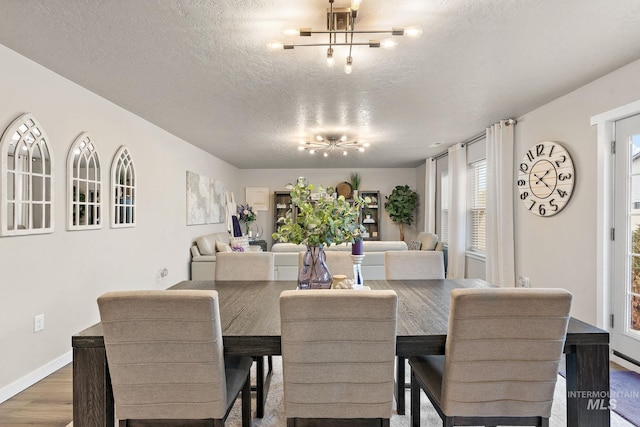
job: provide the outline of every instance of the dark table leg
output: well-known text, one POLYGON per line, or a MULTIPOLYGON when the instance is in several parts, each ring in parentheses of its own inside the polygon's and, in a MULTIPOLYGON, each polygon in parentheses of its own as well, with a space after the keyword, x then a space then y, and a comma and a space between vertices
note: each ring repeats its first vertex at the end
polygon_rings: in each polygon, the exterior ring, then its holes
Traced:
POLYGON ((567 414, 567 426, 584 427, 610 427, 609 392, 609 345, 575 345, 566 355, 567 414))
POLYGON ((405 357, 397 356, 396 359, 396 380, 394 392, 396 399, 396 409, 398 415, 405 415, 405 357))
POLYGON ((272 356, 267 356, 268 360, 268 369, 265 376, 265 371, 264 356, 259 356, 255 358, 256 362, 256 418, 263 418, 265 404, 273 372, 272 356))
POLYGON ((73 348, 73 421, 75 426, 85 426, 114 427, 114 403, 111 383, 106 360, 106 352, 104 348, 73 348))

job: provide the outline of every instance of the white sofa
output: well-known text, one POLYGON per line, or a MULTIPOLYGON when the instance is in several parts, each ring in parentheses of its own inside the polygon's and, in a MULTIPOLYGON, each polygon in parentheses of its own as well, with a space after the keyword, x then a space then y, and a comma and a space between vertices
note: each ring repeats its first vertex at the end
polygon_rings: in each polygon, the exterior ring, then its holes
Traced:
MULTIPOLYGON (((215 271, 216 253, 219 252, 216 241, 229 246, 229 232, 219 232, 199 237, 191 247, 191 280, 214 280, 215 276, 215 271)), ((260 246, 250 246, 250 251, 261 251, 260 246)))
MULTIPOLYGON (((199 237, 191 247, 191 280, 215 280, 215 265, 217 249, 216 242, 229 244, 229 235, 226 231, 199 237)), ((408 250, 408 245, 402 241, 363 241, 363 251, 365 255, 362 266, 362 272, 365 280, 381 280, 385 279, 384 252, 389 251, 408 250)), ((298 264, 299 252, 306 252, 306 246, 287 243, 275 243, 271 250, 274 254, 274 280, 296 280, 298 276, 298 264)), ((421 250, 442 250, 442 245, 435 234, 422 232, 415 238, 421 242, 421 250)), ((351 251, 351 244, 330 245, 324 250, 333 251, 351 251)), ((262 250, 257 246, 251 246, 252 251, 262 250)))
MULTIPOLYGON (((408 250, 407 244, 402 241, 363 241, 363 250, 364 256, 362 267, 362 273, 364 280, 383 280, 385 277, 384 262, 384 252, 392 250, 408 250)), ((287 243, 275 243, 271 250, 274 254, 275 280, 296 280, 298 276, 298 270, 299 252, 306 252, 306 246, 287 243)), ((327 251, 351 251, 351 244, 342 244, 340 245, 332 245, 324 249, 327 251)))

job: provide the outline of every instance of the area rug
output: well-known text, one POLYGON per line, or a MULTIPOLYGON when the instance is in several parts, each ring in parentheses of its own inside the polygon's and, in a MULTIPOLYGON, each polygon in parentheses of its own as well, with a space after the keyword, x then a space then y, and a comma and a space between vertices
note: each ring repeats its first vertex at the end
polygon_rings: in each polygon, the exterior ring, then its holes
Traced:
POLYGON ((610 375, 610 404, 612 409, 621 416, 635 426, 640 426, 640 374, 632 371, 613 371, 610 375))
MULTIPOLYGON (((282 374, 281 357, 273 357, 274 371, 265 407, 264 419, 252 419, 252 427, 269 427, 286 426, 286 420, 284 416, 282 374)), ((564 377, 558 376, 555 392, 555 397, 552 409, 552 415, 550 421, 550 427, 566 427, 566 383, 564 377)), ((426 397, 422 394, 421 401, 421 425, 440 426, 442 422, 426 397)), ((409 407, 407 407, 407 415, 398 415, 394 407, 391 422, 391 427, 410 427, 410 417, 408 413, 409 407)), ((241 426, 240 402, 237 401, 225 425, 232 426, 241 426)), ((632 425, 612 411, 611 416, 611 427, 631 427, 632 425)), ((255 399, 252 399, 252 411, 255 415, 255 399)), ((409 390, 406 390, 406 402, 409 402, 409 390)))

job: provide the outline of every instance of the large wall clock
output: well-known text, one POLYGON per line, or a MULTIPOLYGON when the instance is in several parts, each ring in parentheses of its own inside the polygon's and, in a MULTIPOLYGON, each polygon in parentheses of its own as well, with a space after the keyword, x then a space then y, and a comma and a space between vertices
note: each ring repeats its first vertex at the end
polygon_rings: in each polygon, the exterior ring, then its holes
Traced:
POLYGON ((555 142, 545 141, 534 145, 525 153, 519 166, 519 174, 517 182, 521 200, 529 211, 538 216, 547 217, 557 214, 564 208, 571 197, 574 188, 575 178, 575 172, 572 160, 566 149, 561 145, 555 142))

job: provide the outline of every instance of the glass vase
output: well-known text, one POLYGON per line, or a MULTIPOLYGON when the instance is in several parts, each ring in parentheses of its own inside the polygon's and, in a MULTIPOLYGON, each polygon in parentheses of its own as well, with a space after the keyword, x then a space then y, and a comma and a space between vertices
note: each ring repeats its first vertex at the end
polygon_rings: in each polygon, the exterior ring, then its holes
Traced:
POLYGON ((307 246, 307 250, 303 257, 303 265, 299 273, 298 280, 298 285, 299 289, 330 289, 332 282, 332 276, 326 264, 326 259, 324 251, 324 247, 322 245, 318 246, 307 246))

